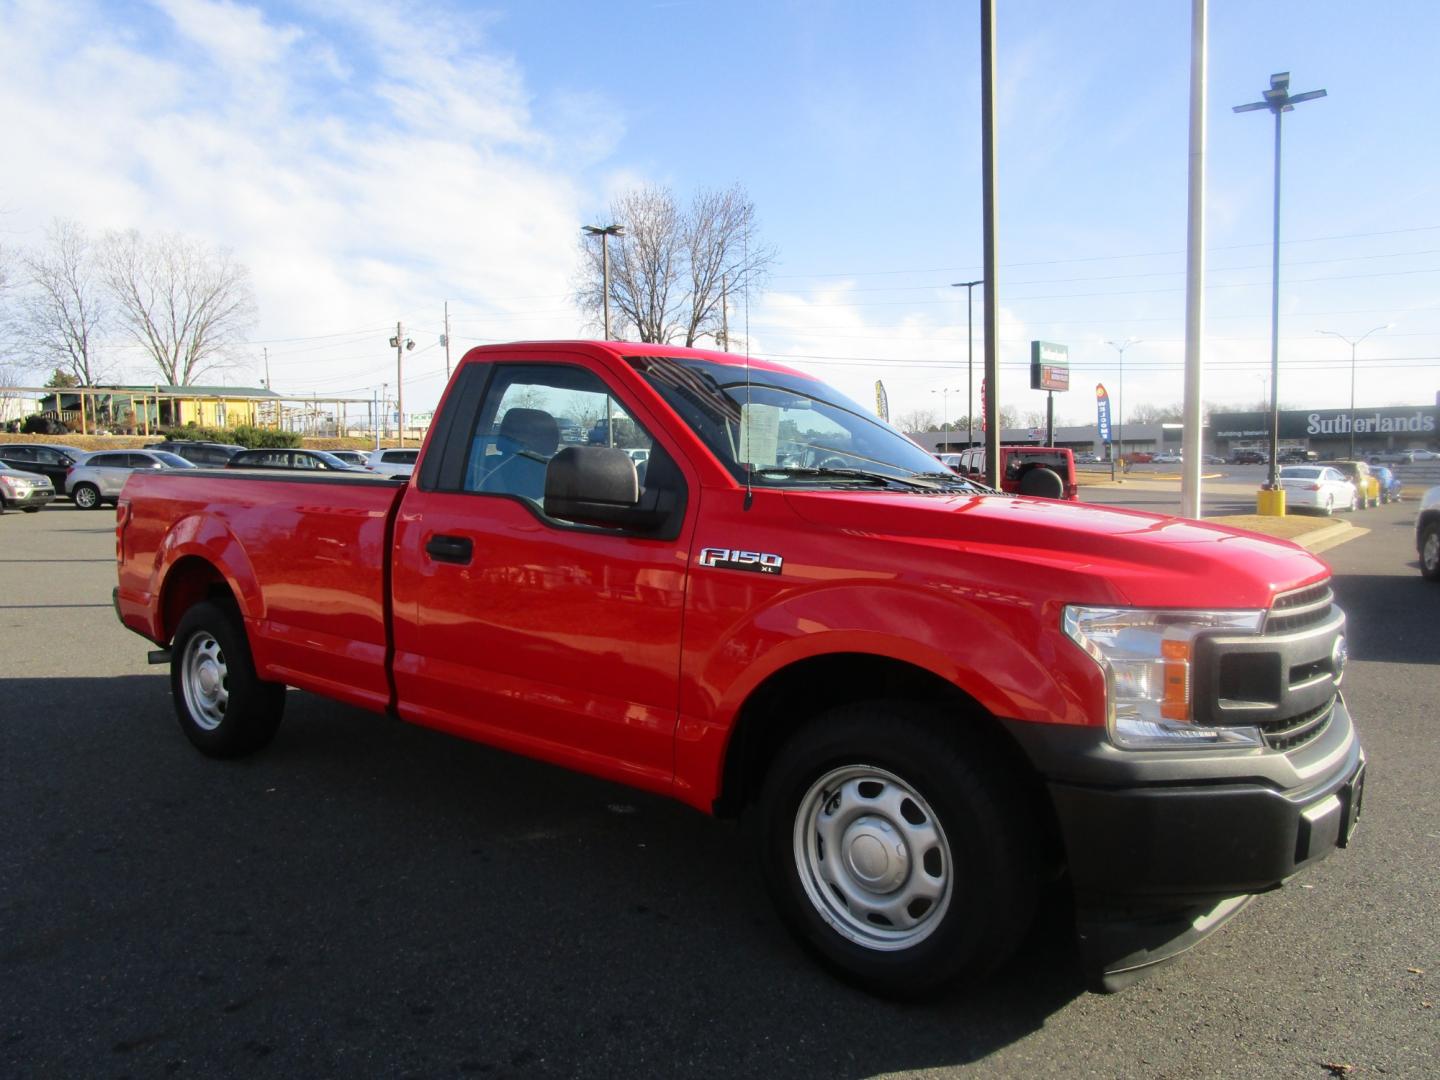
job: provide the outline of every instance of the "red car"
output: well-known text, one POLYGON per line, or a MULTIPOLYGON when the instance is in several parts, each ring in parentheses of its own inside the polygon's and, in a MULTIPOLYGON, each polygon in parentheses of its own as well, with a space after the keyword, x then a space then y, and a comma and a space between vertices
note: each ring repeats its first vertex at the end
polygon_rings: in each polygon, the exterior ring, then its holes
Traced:
POLYGON ((664 345, 552 341, 471 350, 450 380, 410 482, 354 473, 136 471, 117 506, 118 616, 167 662, 181 730, 201 752, 224 758, 258 751, 276 736, 289 686, 673 797, 708 814, 748 817, 769 891, 786 924, 835 971, 877 992, 910 995, 988 970, 1015 950, 1045 892, 1060 883, 1073 894, 1086 965, 1097 985, 1115 988, 1197 940, 1261 893, 1348 843, 1362 804, 1364 757, 1343 696, 1344 626, 1325 563, 1293 544, 1186 519, 995 492, 944 471, 918 446, 824 383, 774 363, 664 345), (600 418, 586 444, 564 444, 558 417, 600 418))

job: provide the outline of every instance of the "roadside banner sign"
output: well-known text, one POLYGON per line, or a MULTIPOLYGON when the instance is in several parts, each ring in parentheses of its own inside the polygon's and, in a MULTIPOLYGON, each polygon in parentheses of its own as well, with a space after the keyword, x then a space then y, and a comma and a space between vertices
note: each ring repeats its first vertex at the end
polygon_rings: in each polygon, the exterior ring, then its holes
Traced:
POLYGON ((889 419, 888 398, 882 380, 877 380, 875 384, 876 404, 876 416, 887 423, 889 419))
POLYGON ((1111 442, 1111 428, 1110 403, 1107 392, 1103 384, 1096 384, 1097 412, 1097 425, 1100 440, 1106 443, 1111 442))

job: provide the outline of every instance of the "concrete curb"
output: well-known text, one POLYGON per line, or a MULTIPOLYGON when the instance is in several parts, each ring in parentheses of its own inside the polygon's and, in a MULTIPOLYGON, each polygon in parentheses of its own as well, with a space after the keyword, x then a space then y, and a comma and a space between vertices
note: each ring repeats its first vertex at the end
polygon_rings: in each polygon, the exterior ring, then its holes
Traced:
POLYGON ((1314 553, 1318 553, 1368 534, 1370 529, 1353 525, 1348 522, 1337 522, 1331 525, 1292 537, 1293 542, 1314 553))

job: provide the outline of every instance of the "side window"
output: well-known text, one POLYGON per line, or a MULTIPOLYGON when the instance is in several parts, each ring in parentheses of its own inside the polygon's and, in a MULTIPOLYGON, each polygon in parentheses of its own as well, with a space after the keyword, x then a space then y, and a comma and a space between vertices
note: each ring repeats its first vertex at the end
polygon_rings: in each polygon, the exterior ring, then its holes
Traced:
POLYGON ((30 462, 43 460, 38 457, 36 451, 27 447, 17 447, 13 448, 4 448, 4 457, 11 461, 17 461, 30 462))
POLYGON ((298 469, 313 470, 322 469, 326 467, 321 459, 315 458, 308 454, 293 453, 293 467, 298 469))
POLYGON ((521 496, 539 507, 543 501, 546 466, 561 447, 561 417, 586 432, 585 444, 621 448, 630 453, 640 472, 654 442, 595 374, 580 367, 548 365, 503 365, 496 368, 472 430, 461 490, 521 496))

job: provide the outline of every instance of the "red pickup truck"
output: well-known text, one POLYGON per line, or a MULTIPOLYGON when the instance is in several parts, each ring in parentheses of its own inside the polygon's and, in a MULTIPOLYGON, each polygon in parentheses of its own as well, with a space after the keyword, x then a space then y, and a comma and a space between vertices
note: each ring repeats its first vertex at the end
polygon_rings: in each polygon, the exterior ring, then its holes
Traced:
POLYGON ((1340 689, 1346 656, 1343 613, 1333 604, 1326 565, 1292 544, 1182 519, 994 492, 940 467, 925 451, 822 382, 775 364, 660 345, 560 341, 479 348, 467 354, 449 384, 410 482, 360 475, 195 470, 133 474, 118 501, 116 612, 169 666, 180 727, 201 752, 224 757, 258 750, 274 736, 290 686, 673 797, 710 814, 748 818, 774 904, 797 937, 840 974, 879 992, 909 996, 998 965, 1022 938, 1042 896, 1058 888, 1073 896, 1083 955, 1096 985, 1112 990, 1197 940, 1244 904, 1349 841, 1361 808, 1364 758, 1340 689))

